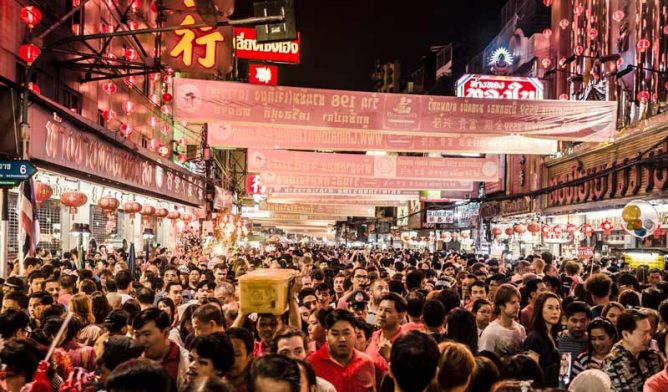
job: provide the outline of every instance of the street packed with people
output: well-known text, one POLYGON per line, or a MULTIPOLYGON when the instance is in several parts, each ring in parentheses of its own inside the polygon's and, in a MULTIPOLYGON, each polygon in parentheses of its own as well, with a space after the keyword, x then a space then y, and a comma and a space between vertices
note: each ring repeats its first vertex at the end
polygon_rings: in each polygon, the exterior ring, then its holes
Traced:
POLYGON ((343 391, 635 391, 656 392, 668 390, 667 346, 668 286, 663 271, 644 268, 631 269, 620 260, 603 258, 589 262, 556 258, 549 253, 532 254, 518 260, 500 260, 463 252, 311 246, 281 244, 261 249, 240 248, 230 254, 211 257, 195 246, 176 255, 163 248, 147 259, 138 257, 135 270, 129 270, 126 252, 102 248, 86 256, 83 268, 78 265, 76 251, 55 258, 43 249, 14 267, 16 273, 4 281, 0 326, 3 391, 23 391, 343 391), (290 276, 285 292, 251 299, 243 279, 270 271, 266 276, 290 276), (248 313, 249 307, 267 304, 283 307, 272 313, 248 313))

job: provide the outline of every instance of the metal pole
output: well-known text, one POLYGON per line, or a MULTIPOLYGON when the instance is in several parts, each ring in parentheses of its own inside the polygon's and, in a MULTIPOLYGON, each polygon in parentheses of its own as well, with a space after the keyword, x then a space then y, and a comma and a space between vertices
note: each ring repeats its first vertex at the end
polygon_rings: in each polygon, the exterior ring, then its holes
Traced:
POLYGON ((9 206, 8 189, 3 187, 4 188, 0 188, 1 196, 1 211, 0 234, 0 277, 5 278, 8 276, 8 245, 9 247, 8 234, 9 206))

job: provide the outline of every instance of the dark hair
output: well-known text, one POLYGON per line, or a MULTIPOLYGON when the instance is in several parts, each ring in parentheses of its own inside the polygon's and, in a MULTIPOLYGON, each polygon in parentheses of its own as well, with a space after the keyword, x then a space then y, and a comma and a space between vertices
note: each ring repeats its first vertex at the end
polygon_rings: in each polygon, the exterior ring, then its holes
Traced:
POLYGON ((149 308, 139 312, 134 318, 132 324, 134 330, 138 330, 142 328, 147 324, 153 321, 158 329, 162 331, 170 327, 170 321, 168 315, 163 311, 156 308, 149 308))
POLYGON ((472 313, 462 308, 456 308, 449 313, 447 317, 447 332, 446 337, 449 339, 466 345, 471 352, 475 354, 478 350, 478 336, 476 320, 472 313))
POLYGON ((618 287, 625 286, 633 286, 633 291, 634 289, 636 291, 640 289, 638 278, 627 272, 625 273, 621 273, 617 278, 617 282, 616 282, 618 287))
POLYGON ((191 319, 196 319, 201 322, 206 323, 212 321, 216 324, 220 326, 224 326, 224 321, 223 314, 220 307, 214 304, 209 303, 198 307, 192 314, 191 319))
POLYGON ((123 310, 112 310, 107 316, 104 321, 104 325, 108 332, 113 335, 122 333, 122 329, 128 325, 130 321, 130 317, 129 313, 123 310))
POLYGON ((101 292, 95 292, 91 297, 92 310, 95 320, 95 324, 103 324, 107 316, 112 310, 112 308, 107 299, 105 295, 101 292))
POLYGON ((494 300, 494 314, 497 315, 499 314, 502 306, 505 306, 506 303, 511 302, 512 298, 516 296, 519 299, 521 299, 521 295, 519 291, 516 287, 511 284, 506 283, 499 286, 496 292, 494 300))
POLYGON ((151 288, 143 287, 136 291, 136 298, 140 304, 148 304, 152 305, 155 301, 155 293, 151 288))
POLYGON ((427 327, 435 328, 443 325, 445 320, 446 312, 445 307, 441 301, 434 299, 426 301, 423 307, 423 319, 427 327))
POLYGON ((640 306, 640 298, 639 294, 635 291, 631 290, 626 290, 620 295, 618 299, 621 304, 626 308, 635 308, 640 306))
POLYGON ((404 287, 403 283, 399 280, 395 280, 393 279, 388 282, 388 288, 390 292, 400 294, 398 295, 403 295, 404 291, 404 287))
POLYGON ((132 275, 130 271, 126 269, 118 271, 115 275, 114 279, 116 282, 118 289, 123 290, 127 290, 130 285, 133 279, 132 280, 132 275))
POLYGON ((287 382, 290 387, 290 392, 299 392, 300 388, 301 373, 298 365, 296 361, 287 357, 281 355, 269 354, 254 360, 249 373, 247 387, 248 392, 255 392, 257 379, 262 378, 268 378, 277 381, 287 382))
POLYGON ((24 376, 27 382, 32 381, 34 374, 38 367, 39 362, 46 354, 36 342, 30 339, 18 339, 14 338, 7 341, 0 352, 0 361, 16 373, 24 376))
POLYGON ((602 298, 610 295, 612 283, 612 279, 606 275, 602 273, 598 273, 590 276, 585 282, 585 289, 589 292, 595 297, 602 298))
POLYGON ((299 366, 304 368, 307 377, 308 385, 308 389, 309 391, 312 387, 316 388, 317 386, 317 377, 315 371, 310 363, 304 360, 295 359, 295 360, 299 366))
POLYGON ((468 392, 489 392, 492 386, 499 380, 500 374, 498 367, 492 360, 484 356, 476 356, 475 359, 476 365, 470 382, 468 392))
POLYGON ((508 356, 501 359, 501 379, 529 380, 533 380, 533 386, 539 388, 543 387, 544 383, 544 374, 542 369, 537 362, 527 355, 523 354, 519 354, 512 356, 508 356))
POLYGON ((664 292, 656 288, 650 287, 643 290, 641 294, 641 306, 647 308, 658 310, 660 304, 665 298, 664 292))
POLYGON ((566 306, 564 310, 564 314, 568 319, 576 313, 585 313, 587 318, 587 319, 591 319, 591 310, 588 304, 582 301, 573 301, 566 306))
POLYGON ((118 365, 111 374, 105 383, 105 389, 110 392, 169 392, 173 390, 173 383, 163 368, 159 363, 145 359, 132 359, 118 365))
POLYGON ((230 386, 218 377, 212 376, 207 377, 200 377, 196 378, 187 384, 184 388, 182 392, 233 392, 230 386))
POLYGON ((395 380, 402 391, 423 391, 435 376, 438 365, 440 355, 436 341, 430 336, 417 331, 411 331, 401 336, 392 344, 390 358, 390 365, 392 374, 395 380))
POLYGON ((157 308, 159 304, 164 303, 170 310, 171 311, 169 315, 168 315, 170 319, 170 323, 173 322, 176 310, 176 307, 172 299, 168 297, 162 297, 157 301, 156 306, 157 308))
POLYGON ((416 270, 409 272, 406 276, 406 287, 408 291, 410 291, 421 288, 421 284, 425 277, 423 272, 420 270, 416 270))
POLYGON ((41 278, 45 279, 46 277, 41 271, 37 270, 33 271, 28 275, 28 282, 32 284, 33 280, 41 278))
POLYGON ((179 281, 175 282, 171 282, 167 283, 166 287, 165 288, 165 292, 168 293, 170 292, 172 287, 177 285, 182 287, 183 289, 183 284, 179 281))
POLYGON ((665 322, 663 323, 668 323, 668 299, 666 299, 661 302, 658 308, 658 313, 659 311, 660 319, 665 322))
POLYGON ((29 299, 26 295, 21 292, 17 291, 9 291, 9 292, 5 294, 3 298, 3 302, 6 300, 11 300, 16 301, 19 306, 24 310, 27 309, 28 305, 29 299))
POLYGON ((532 278, 527 281, 524 285, 525 289, 526 297, 528 299, 530 298, 532 293, 536 292, 538 289, 538 284, 543 283, 542 279, 538 278, 532 278))
POLYGON ((373 325, 368 323, 364 320, 360 318, 356 318, 355 321, 356 322, 355 327, 356 328, 364 333, 366 340, 370 339, 372 335, 375 330, 375 328, 373 325))
POLYGON ((98 288, 96 284, 93 280, 89 279, 85 279, 81 281, 80 288, 80 292, 82 292, 88 295, 90 295, 95 292, 96 292, 98 288))
POLYGON ((239 340, 244 343, 246 350, 248 355, 252 355, 254 347, 254 338, 251 332, 244 328, 234 327, 226 330, 226 333, 230 339, 235 339, 239 340))
POLYGON ((130 338, 126 336, 114 335, 116 336, 110 336, 104 344, 104 348, 98 361, 98 365, 103 365, 112 372, 118 365, 124 362, 133 359, 139 358, 144 349, 142 346, 138 345, 130 338))
POLYGON ((54 303, 53 298, 48 292, 44 291, 36 291, 38 292, 34 292, 30 295, 30 299, 36 298, 39 299, 40 305, 51 305, 54 303))
POLYGON ((409 293, 406 299, 407 307, 407 312, 409 316, 416 318, 420 317, 422 315, 423 309, 425 302, 425 298, 424 294, 419 291, 414 291, 409 293))
POLYGON ((557 295, 551 292, 543 292, 537 297, 534 305, 534 309, 530 323, 531 330, 535 331, 545 338, 549 340, 549 333, 556 343, 559 330, 559 325, 554 325, 550 332, 547 329, 546 322, 543 316, 543 309, 548 299, 552 298, 557 300, 561 308, 561 300, 557 295))
POLYGON ((482 307, 486 305, 492 306, 492 303, 489 301, 485 299, 479 299, 475 301, 474 302, 472 306, 472 313, 475 315, 480 309, 482 307))
POLYGON ((136 299, 132 298, 127 300, 121 305, 121 309, 127 311, 130 315, 131 318, 134 318, 141 310, 141 305, 136 299))
POLYGON ((645 313, 635 309, 626 309, 620 315, 617 320, 617 329, 619 337, 623 339, 623 330, 632 333, 636 328, 637 322, 648 318, 648 315, 645 313))
POLYGON ((30 322, 30 318, 25 312, 12 309, 7 309, 4 313, 0 313, 0 337, 6 340, 13 337, 21 330, 26 330, 30 322))
POLYGON ((301 337, 305 351, 307 351, 308 337, 304 331, 300 329, 293 327, 288 327, 277 334, 274 338, 272 342, 272 352, 278 353, 278 344, 279 340, 284 339, 288 339, 296 336, 301 337))
POLYGON ((600 317, 596 317, 591 322, 588 327, 588 333, 589 343, 588 352, 591 353, 593 352, 593 347, 591 343, 591 331, 594 329, 600 328, 604 329, 605 333, 612 338, 613 342, 617 341, 617 331, 615 327, 611 321, 606 318, 600 317))
POLYGON ((190 346, 190 349, 197 352, 200 357, 206 358, 211 360, 215 369, 219 374, 221 376, 227 373, 234 364, 234 350, 229 337, 225 333, 217 332, 208 335, 195 337, 190 346))
POLYGON ((460 296, 454 288, 446 288, 441 290, 437 296, 437 299, 445 306, 446 314, 452 310, 460 305, 460 296))
POLYGON ((340 321, 344 321, 349 323, 355 329, 355 318, 353 314, 349 311, 340 309, 336 309, 328 314, 326 318, 324 326, 327 330, 331 329, 333 325, 340 321))

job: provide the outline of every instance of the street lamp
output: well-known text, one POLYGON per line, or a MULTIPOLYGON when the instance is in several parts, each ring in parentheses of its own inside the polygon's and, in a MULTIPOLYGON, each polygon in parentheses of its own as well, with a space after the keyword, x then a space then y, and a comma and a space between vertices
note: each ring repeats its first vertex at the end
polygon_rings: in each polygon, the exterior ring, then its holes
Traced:
POLYGON ((146 260, 150 259, 149 258, 149 251, 150 245, 149 247, 150 240, 154 238, 154 233, 152 228, 145 228, 143 232, 142 236, 144 240, 144 245, 146 260))

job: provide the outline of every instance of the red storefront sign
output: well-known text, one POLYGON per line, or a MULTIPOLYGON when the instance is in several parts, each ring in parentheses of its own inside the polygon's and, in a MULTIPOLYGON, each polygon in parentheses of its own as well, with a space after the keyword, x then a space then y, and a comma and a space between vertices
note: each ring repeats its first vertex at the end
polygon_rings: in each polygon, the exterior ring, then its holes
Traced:
MULTIPOLYGON (((164 7, 168 10, 167 15, 166 26, 182 25, 183 29, 163 33, 164 46, 162 58, 162 63, 178 71, 202 73, 215 73, 219 72, 226 74, 232 71, 232 28, 228 26, 214 28, 209 26, 197 29, 191 29, 187 26, 205 23, 198 14, 194 1, 190 0, 177 1, 169 0, 164 3, 164 7)), ((219 0, 215 2, 218 8, 225 16, 229 16, 233 11, 234 2, 229 0, 219 0)))
POLYGON ((579 247, 578 250, 578 257, 584 259, 593 257, 594 253, 594 248, 592 247, 579 247))
POLYGON ((249 66, 249 73, 248 77, 249 83, 253 84, 274 86, 278 84, 278 67, 273 65, 251 64, 249 66))
POLYGON ((266 195, 266 187, 262 184, 261 179, 259 175, 253 175, 249 174, 247 177, 246 188, 246 192, 251 195, 266 195))
POLYGON ((470 74, 466 74, 457 81, 457 97, 474 98, 511 99, 527 100, 525 99, 543 99, 543 86, 541 82, 535 78, 504 76, 470 74))
POLYGON ((235 54, 237 58, 244 59, 271 61, 289 63, 299 63, 300 59, 300 39, 299 34, 297 40, 272 42, 258 43, 256 39, 256 30, 253 28, 233 28, 235 54))

